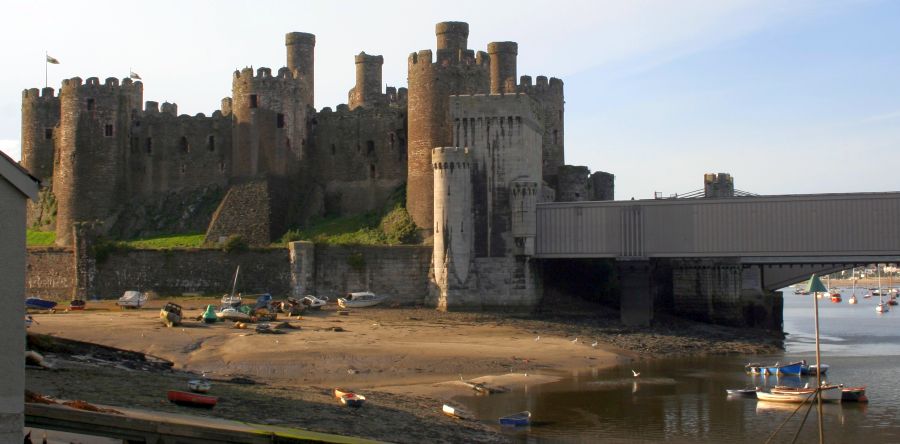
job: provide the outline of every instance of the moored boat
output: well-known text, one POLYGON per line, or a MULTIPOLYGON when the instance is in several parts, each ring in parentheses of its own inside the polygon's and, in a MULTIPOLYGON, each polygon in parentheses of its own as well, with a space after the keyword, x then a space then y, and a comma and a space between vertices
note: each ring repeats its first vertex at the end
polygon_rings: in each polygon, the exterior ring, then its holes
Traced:
POLYGON ((442 412, 446 415, 457 418, 463 419, 467 419, 471 416, 468 413, 461 409, 447 404, 443 404, 442 408, 442 412))
MULTIPOLYGON (((802 375, 816 375, 818 372, 818 368, 817 364, 807 365, 806 360, 802 361, 801 372, 802 375)), ((824 375, 826 374, 829 368, 829 364, 821 364, 821 374, 824 375)))
POLYGON ((858 301, 854 293, 848 300, 848 304, 849 304, 853 305, 858 303, 858 301))
POLYGON ((204 394, 209 392, 211 388, 211 384, 208 380, 204 379, 194 379, 188 381, 188 386, 191 392, 204 394))
MULTIPOLYGON (((760 401, 798 403, 811 402, 815 400, 815 388, 796 388, 777 386, 769 392, 761 391, 757 391, 757 397, 760 401)), ((837 385, 825 385, 821 387, 820 394, 823 402, 841 402, 842 396, 841 386, 837 385)))
POLYGON ((165 325, 170 328, 181 324, 182 318, 182 306, 172 302, 167 302, 165 306, 160 311, 160 318, 165 325))
POLYGON ((802 369, 803 361, 793 362, 794 363, 784 364, 777 363, 773 365, 769 365, 754 363, 746 364, 745 369, 748 373, 755 374, 761 374, 765 375, 769 374, 780 375, 801 375, 802 369))
POLYGON ((339 399, 342 404, 351 407, 361 407, 366 399, 363 395, 356 394, 356 393, 338 388, 333 389, 333 394, 335 398, 339 399))
POLYGON ((51 310, 55 308, 58 302, 43 299, 39 297, 30 297, 25 300, 25 305, 27 309, 42 310, 51 310))
POLYGON ((524 411, 499 418, 499 424, 507 426, 526 426, 530 424, 532 415, 530 411, 524 411))
POLYGON ((125 291, 122 297, 118 298, 117 305, 124 309, 125 308, 139 308, 143 306, 148 299, 147 293, 132 290, 130 291, 125 291))
POLYGON ((169 401, 177 405, 204 408, 213 408, 219 399, 217 397, 195 393, 173 390, 169 390, 167 393, 167 397, 169 401))
POLYGON ((730 397, 756 398, 757 388, 749 389, 726 389, 727 395, 730 397))
POLYGON ((338 303, 341 308, 359 308, 373 306, 382 302, 387 297, 376 295, 370 292, 353 292, 348 294, 343 298, 339 298, 338 303))
POLYGON ((85 309, 86 305, 86 301, 85 301, 81 299, 74 299, 70 301, 68 310, 73 311, 81 311, 85 309))
POLYGON ((831 296, 831 302, 835 303, 839 303, 842 302, 842 298, 840 294, 841 293, 832 293, 831 296))
POLYGON ((858 387, 846 387, 842 388, 842 402, 859 402, 864 403, 869 401, 866 395, 866 386, 860 386, 858 387))

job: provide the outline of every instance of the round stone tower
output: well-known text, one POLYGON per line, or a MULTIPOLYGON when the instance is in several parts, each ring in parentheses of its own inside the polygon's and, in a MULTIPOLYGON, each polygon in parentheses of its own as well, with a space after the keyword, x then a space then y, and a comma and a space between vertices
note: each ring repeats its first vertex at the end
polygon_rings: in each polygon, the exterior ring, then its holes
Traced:
POLYGON ((383 95, 381 90, 383 57, 379 55, 369 55, 364 52, 355 56, 356 76, 356 83, 354 88, 350 92, 348 100, 348 105, 351 110, 361 106, 373 106, 378 104, 382 99, 383 95))
POLYGON ((40 92, 36 88, 23 91, 22 110, 21 146, 22 152, 22 164, 30 173, 46 184, 47 180, 52 178, 53 171, 55 130, 59 122, 60 112, 60 105, 59 98, 55 96, 53 88, 43 88, 40 92))
POLYGON ((465 304, 465 296, 454 297, 453 291, 467 288, 472 256, 474 234, 472 204, 472 161, 468 148, 444 147, 433 148, 432 154, 434 181, 433 213, 434 217, 433 270, 435 282, 440 290, 437 307, 444 310, 451 306, 465 304))
POLYGON ((304 95, 303 100, 311 106, 314 106, 314 68, 315 36, 314 34, 299 32, 286 33, 285 43, 287 52, 287 66, 290 71, 297 73, 296 77, 305 81, 307 85, 304 95))
POLYGON ((57 236, 56 241, 58 245, 71 245, 73 222, 99 221, 108 223, 99 230, 108 229, 115 216, 114 212, 124 201, 128 192, 126 179, 129 133, 132 113, 139 111, 142 103, 142 84, 126 78, 120 83, 116 78, 107 78, 102 85, 97 78, 81 79, 77 77, 63 81, 59 96, 60 106, 60 119, 56 146, 58 161, 54 167, 53 186, 57 201, 57 236))
POLYGON ((459 22, 443 22, 436 25, 437 45, 437 57, 434 61, 432 51, 425 50, 410 54, 408 62, 408 149, 407 208, 415 223, 426 236, 431 234, 433 222, 433 199, 434 193, 432 157, 432 148, 453 145, 449 112, 449 95, 487 93, 490 89, 489 60, 486 53, 467 50, 468 24, 459 22))
POLYGON ((282 67, 274 77, 269 68, 259 68, 255 75, 251 67, 234 72, 232 90, 231 113, 233 121, 232 165, 234 178, 258 177, 264 175, 287 176, 297 171, 303 152, 303 147, 307 143, 306 120, 310 104, 307 100, 307 84, 298 71, 282 67))
POLYGON ((510 93, 516 93, 516 88, 517 56, 518 46, 516 42, 507 42, 492 42, 488 44, 488 53, 490 57, 490 79, 491 94, 510 93))

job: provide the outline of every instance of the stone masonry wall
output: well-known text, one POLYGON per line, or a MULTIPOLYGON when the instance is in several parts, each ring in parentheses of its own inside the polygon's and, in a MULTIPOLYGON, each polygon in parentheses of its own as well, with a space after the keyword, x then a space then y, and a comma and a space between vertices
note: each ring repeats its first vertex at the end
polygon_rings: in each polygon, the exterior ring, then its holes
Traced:
POLYGON ((412 305, 424 303, 428 290, 428 275, 432 250, 431 246, 341 246, 315 245, 315 280, 314 293, 320 296, 328 296, 332 301, 348 292, 359 291, 368 291, 389 296, 388 304, 412 305))
POLYGON ((73 252, 71 248, 48 247, 33 248, 28 249, 27 255, 25 297, 36 296, 53 300, 65 300, 70 299, 74 282, 74 263, 73 252))

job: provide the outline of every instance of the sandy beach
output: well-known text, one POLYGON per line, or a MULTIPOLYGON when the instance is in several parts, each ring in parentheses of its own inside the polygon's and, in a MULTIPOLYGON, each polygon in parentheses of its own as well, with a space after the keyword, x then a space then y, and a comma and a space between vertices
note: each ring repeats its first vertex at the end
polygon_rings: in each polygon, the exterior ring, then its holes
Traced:
POLYGON ((111 301, 91 302, 85 311, 35 315, 31 332, 137 351, 173 362, 173 370, 134 369, 112 362, 102 362, 66 353, 47 353, 56 370, 28 369, 27 389, 63 399, 79 399, 102 404, 186 413, 184 409, 165 402, 165 390, 183 388, 184 381, 201 373, 216 381, 214 391, 221 401, 213 411, 192 413, 398 442, 502 442, 508 439, 492 422, 462 421, 441 415, 440 406, 455 396, 471 395, 473 389, 459 380, 482 383, 499 390, 551 382, 574 371, 602 368, 663 356, 708 353, 767 353, 777 350, 779 337, 761 341, 758 333, 675 320, 659 320, 652 329, 630 329, 619 324, 616 314, 597 307, 564 313, 522 315, 474 313, 442 313, 431 309, 379 308, 354 309, 342 316, 334 306, 289 318, 282 316, 277 321, 289 323, 282 334, 260 334, 249 324, 247 329, 237 329, 229 321, 208 325, 192 320, 214 299, 177 298, 186 311, 184 325, 167 329, 157 317, 164 300, 153 301, 141 310, 120 311, 111 301), (329 395, 332 387, 346 387, 367 395, 367 405, 358 410, 343 408, 329 395), (258 384, 232 383, 251 380, 258 384))

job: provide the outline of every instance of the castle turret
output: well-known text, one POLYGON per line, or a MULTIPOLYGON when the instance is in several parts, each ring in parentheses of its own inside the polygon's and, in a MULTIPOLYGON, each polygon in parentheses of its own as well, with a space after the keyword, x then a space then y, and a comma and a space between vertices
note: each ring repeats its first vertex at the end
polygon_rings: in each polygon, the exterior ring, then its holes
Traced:
POLYGON ((425 50, 409 55, 408 68, 409 87, 408 98, 408 146, 407 208, 413 220, 426 236, 430 234, 433 223, 433 171, 431 159, 432 148, 451 145, 452 140, 449 113, 449 95, 454 94, 471 94, 488 92, 490 85, 489 60, 486 53, 465 49, 468 35, 468 25, 460 22, 443 22, 436 25, 437 43, 437 61, 433 60, 432 50, 425 50))
POLYGON ((232 94, 231 113, 233 120, 233 145, 232 154, 233 176, 238 178, 255 177, 267 174, 278 176, 287 176, 297 171, 307 139, 306 122, 309 104, 306 100, 309 87, 298 71, 282 67, 274 77, 269 68, 259 68, 255 75, 250 67, 234 73, 232 94))
POLYGON ((454 306, 471 306, 473 302, 464 300, 465 291, 455 295, 453 290, 463 290, 468 288, 471 263, 473 256, 472 173, 472 162, 468 149, 439 147, 432 150, 432 166, 434 173, 434 197, 433 204, 434 220, 433 269, 436 284, 439 289, 437 308, 445 310, 454 306))
POLYGON ((306 82, 307 87, 304 92, 303 101, 310 106, 314 106, 314 64, 315 34, 299 32, 286 33, 285 43, 287 51, 287 66, 290 71, 298 73, 296 77, 306 82))
POLYGON ((540 75, 536 79, 536 84, 532 84, 532 78, 528 76, 521 76, 517 91, 527 94, 538 101, 543 111, 542 115, 543 131, 542 156, 543 180, 553 187, 557 187, 557 170, 564 165, 564 94, 563 81, 557 78, 549 78, 540 75))
POLYGON ((22 112, 21 146, 22 152, 22 164, 33 176, 38 178, 45 184, 53 176, 54 146, 54 140, 60 116, 60 105, 59 98, 55 96, 53 88, 44 88, 40 92, 36 88, 23 91, 22 112))
POLYGON ((517 42, 493 42, 488 44, 488 54, 490 55, 491 73, 491 93, 495 94, 516 92, 517 53, 518 49, 517 42))
MULTIPOLYGON (((142 101, 142 84, 126 78, 120 84, 116 78, 109 78, 102 84, 95 78, 88 78, 83 84, 81 78, 65 79, 59 94, 60 108, 60 122, 56 141, 57 161, 54 169, 53 184, 58 205, 57 214, 57 245, 70 245, 72 241, 72 228, 74 222, 95 221, 109 222, 115 218, 114 210, 128 193, 125 177, 128 163, 129 127, 131 114, 139 111, 142 101)), ((103 230, 108 229, 108 225, 99 228, 103 230)))
POLYGON ((348 103, 351 110, 361 106, 372 106, 382 102, 384 97, 381 91, 383 57, 379 55, 369 55, 364 52, 355 56, 356 76, 356 83, 354 88, 349 93, 348 103))

